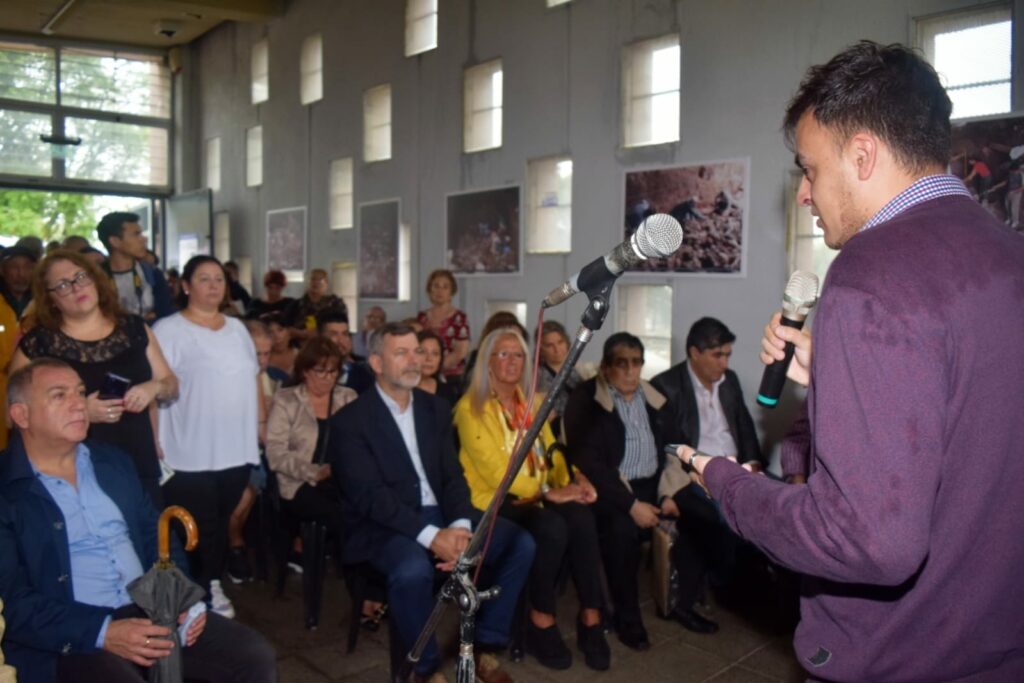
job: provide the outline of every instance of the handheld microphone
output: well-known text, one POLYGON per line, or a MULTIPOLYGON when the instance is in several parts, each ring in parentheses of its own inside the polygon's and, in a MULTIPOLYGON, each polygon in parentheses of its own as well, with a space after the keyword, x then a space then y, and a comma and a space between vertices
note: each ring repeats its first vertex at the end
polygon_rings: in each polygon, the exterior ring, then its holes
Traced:
POLYGON ((596 292, 619 276, 622 272, 648 258, 669 256, 677 250, 681 244, 683 235, 682 227, 676 219, 666 214, 654 214, 645 219, 631 236, 604 256, 593 261, 575 274, 565 283, 549 293, 542 303, 543 309, 558 305, 579 292, 596 292))
MULTIPOLYGON (((794 271, 787 284, 784 293, 782 317, 780 321, 782 325, 796 329, 801 329, 808 314, 817 302, 819 283, 816 275, 802 271, 794 271)), ((787 371, 796 347, 788 341, 785 346, 785 355, 783 359, 766 366, 756 400, 761 405, 772 408, 777 405, 786 377, 787 371)))

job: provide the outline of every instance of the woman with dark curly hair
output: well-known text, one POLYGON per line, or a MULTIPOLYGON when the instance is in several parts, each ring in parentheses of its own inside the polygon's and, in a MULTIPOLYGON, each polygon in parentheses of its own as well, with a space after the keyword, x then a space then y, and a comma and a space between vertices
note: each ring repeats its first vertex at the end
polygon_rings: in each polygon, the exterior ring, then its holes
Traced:
POLYGON ((460 395, 457 386, 448 382, 441 371, 444 357, 444 345, 440 337, 433 330, 423 330, 417 333, 417 337, 423 352, 423 362, 421 368, 421 378, 418 388, 445 399, 452 408, 458 400, 460 395))
POLYGON ((118 302, 118 295, 109 277, 85 255, 67 250, 54 250, 40 262, 33 275, 34 327, 22 338, 11 362, 12 371, 39 357, 54 357, 68 362, 82 378, 86 388, 90 438, 117 446, 132 457, 144 487, 156 506, 162 506, 158 450, 150 410, 156 400, 171 400, 177 395, 178 382, 165 359, 159 343, 141 317, 123 313, 118 302))

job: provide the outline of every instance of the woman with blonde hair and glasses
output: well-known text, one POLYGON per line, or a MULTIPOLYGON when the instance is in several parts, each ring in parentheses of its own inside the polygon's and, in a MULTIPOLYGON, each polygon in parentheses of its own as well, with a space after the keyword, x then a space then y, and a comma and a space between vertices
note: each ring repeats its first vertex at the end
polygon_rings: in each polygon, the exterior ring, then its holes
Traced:
MULTIPOLYGON (((536 542, 536 554, 528 582, 530 610, 525 647, 546 667, 562 670, 571 666, 572 654, 563 642, 555 618, 557 576, 567 559, 581 604, 577 622, 578 645, 590 669, 603 670, 609 668, 610 654, 601 624, 602 595, 599 572, 600 558, 596 525, 589 505, 597 499, 595 489, 581 473, 571 471, 561 453, 552 448, 555 440, 547 423, 512 482, 508 498, 502 504, 498 513, 528 530, 536 542)), ((513 455, 517 431, 529 429, 540 402, 527 406, 529 368, 528 347, 520 331, 512 326, 496 329, 483 339, 468 389, 455 408, 455 423, 461 444, 460 459, 475 508, 485 509, 490 503, 513 455)))
POLYGON ((49 357, 64 360, 76 370, 85 385, 90 426, 89 438, 116 446, 131 456, 145 489, 157 507, 162 507, 158 449, 150 410, 155 401, 175 399, 179 386, 152 331, 139 316, 122 312, 113 282, 95 263, 81 253, 65 250, 55 250, 42 259, 33 274, 34 326, 21 340, 11 362, 12 372, 36 358, 49 357))

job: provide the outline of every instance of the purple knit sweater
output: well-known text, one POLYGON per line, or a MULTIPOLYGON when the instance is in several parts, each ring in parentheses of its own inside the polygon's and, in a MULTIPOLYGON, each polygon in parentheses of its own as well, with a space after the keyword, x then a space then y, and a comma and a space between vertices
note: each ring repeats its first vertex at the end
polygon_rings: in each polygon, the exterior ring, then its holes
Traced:
POLYGON ((732 527, 776 560, 806 575, 802 592, 802 619, 795 636, 796 655, 815 679, 845 681, 1024 681, 1024 238, 1000 225, 976 203, 961 196, 929 200, 851 239, 831 266, 815 321, 812 378, 807 400, 812 452, 808 485, 790 486, 748 473, 726 459, 713 459, 704 477, 732 527))

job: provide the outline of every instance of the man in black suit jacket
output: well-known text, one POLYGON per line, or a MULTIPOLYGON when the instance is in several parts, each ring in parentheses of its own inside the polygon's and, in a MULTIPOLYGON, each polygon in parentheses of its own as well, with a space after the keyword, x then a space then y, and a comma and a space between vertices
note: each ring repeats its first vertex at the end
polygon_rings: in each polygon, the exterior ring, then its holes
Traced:
MULTIPOLYGON (((652 382, 668 399, 661 416, 662 434, 666 443, 699 444, 698 450, 710 455, 735 457, 740 463, 753 463, 756 469, 763 469, 765 462, 758 441, 752 417, 745 404, 737 375, 727 368, 735 336, 721 321, 705 316, 691 326, 686 342, 688 359, 653 378, 652 382)), ((698 631, 705 621, 692 608, 705 573, 712 567, 719 581, 727 582, 733 578, 739 539, 724 523, 715 504, 701 487, 692 484, 681 488, 662 502, 662 513, 677 518, 678 538, 673 547, 673 559, 679 573, 679 590, 676 617, 684 626, 698 631)))
MULTIPOLYGON (((376 376, 376 385, 331 418, 330 443, 336 445, 330 454, 332 470, 342 494, 344 515, 349 532, 344 552, 347 563, 367 562, 387 577, 388 599, 403 645, 410 649, 433 608, 434 567, 449 571, 470 540, 472 527, 482 516, 470 503, 469 491, 454 449, 448 403, 414 387, 419 383, 422 351, 413 328, 399 323, 387 323, 371 337, 369 362, 376 376)), ((502 589, 498 597, 484 604, 476 619, 477 676, 486 682, 512 680, 498 665, 491 652, 507 646, 510 621, 535 553, 531 536, 507 520, 497 519, 484 565, 485 570, 502 589)), ((438 680, 439 655, 433 640, 414 670, 419 680, 438 680)))

